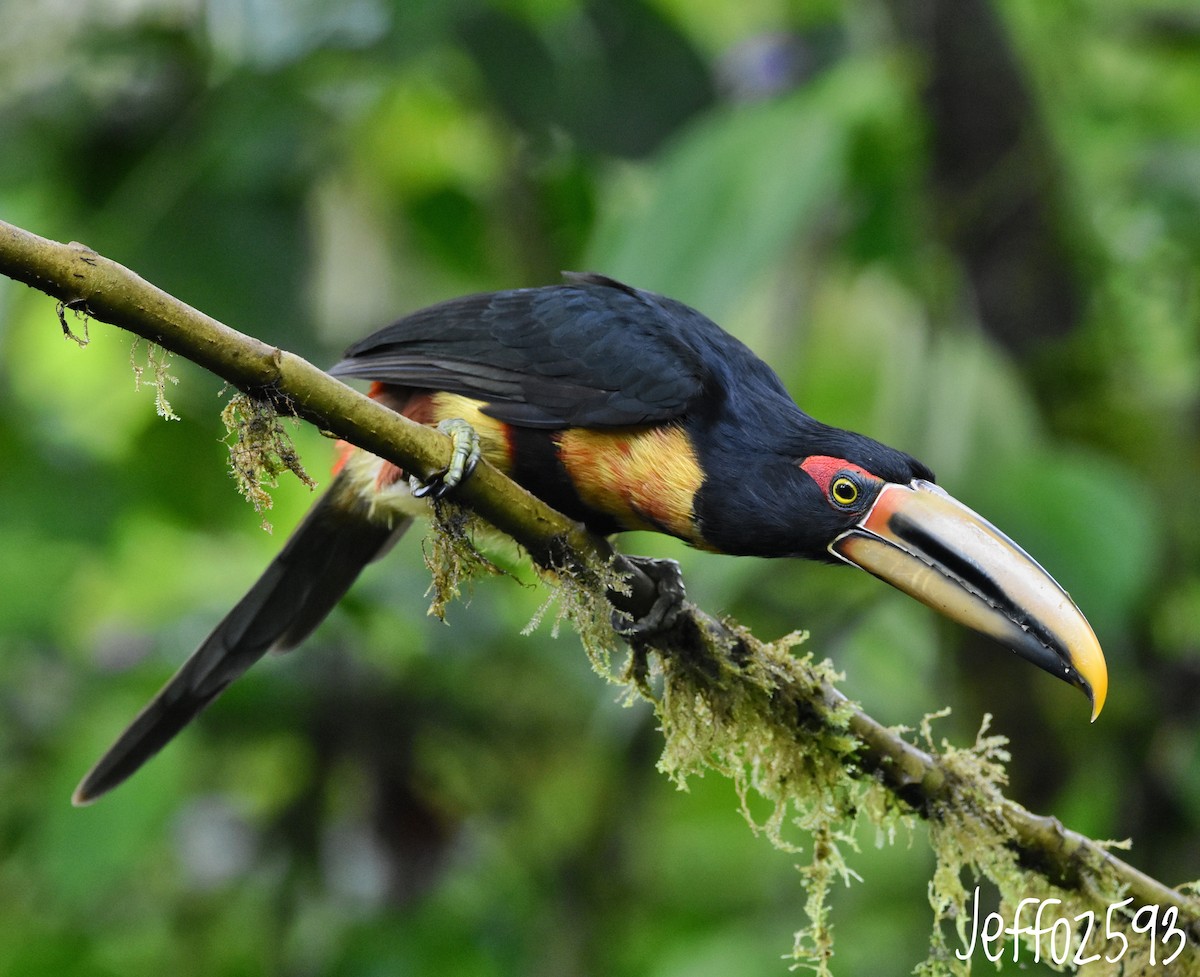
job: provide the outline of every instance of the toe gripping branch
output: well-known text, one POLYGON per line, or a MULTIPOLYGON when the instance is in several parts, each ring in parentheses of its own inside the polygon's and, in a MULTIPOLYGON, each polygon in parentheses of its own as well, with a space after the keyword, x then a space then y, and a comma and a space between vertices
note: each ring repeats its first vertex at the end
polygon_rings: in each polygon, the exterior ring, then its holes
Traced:
POLYGON ((681 571, 676 560, 629 556, 623 556, 619 558, 627 565, 626 581, 630 588, 629 593, 610 591, 609 598, 614 607, 613 626, 619 634, 633 641, 643 641, 673 628, 685 608, 686 594, 681 571))
POLYGON ((449 436, 453 445, 450 461, 446 467, 431 474, 428 479, 423 480, 414 475, 409 476, 412 497, 439 500, 469 477, 481 458, 481 449, 479 435, 469 423, 459 417, 442 420, 437 426, 438 431, 449 436))

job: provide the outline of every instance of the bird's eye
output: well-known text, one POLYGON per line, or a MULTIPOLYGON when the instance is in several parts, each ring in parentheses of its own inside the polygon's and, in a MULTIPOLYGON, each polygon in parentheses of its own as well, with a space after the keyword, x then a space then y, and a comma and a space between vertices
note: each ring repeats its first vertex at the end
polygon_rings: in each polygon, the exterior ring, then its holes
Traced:
POLYGON ((836 504, 847 507, 852 505, 859 499, 859 487, 852 479, 846 476, 839 476, 832 483, 830 489, 831 498, 836 504))

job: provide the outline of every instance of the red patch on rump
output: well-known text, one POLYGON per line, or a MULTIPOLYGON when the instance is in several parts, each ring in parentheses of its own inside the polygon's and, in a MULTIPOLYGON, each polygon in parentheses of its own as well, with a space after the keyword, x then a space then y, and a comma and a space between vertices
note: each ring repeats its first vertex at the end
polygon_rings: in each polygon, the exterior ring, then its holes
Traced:
MULTIPOLYGON (((367 396, 418 423, 432 424, 434 415, 433 395, 430 391, 408 389, 377 381, 372 383, 367 396)), ((404 477, 404 471, 393 463, 385 461, 380 465, 375 488, 381 490, 394 484, 404 477)), ((337 445, 337 456, 332 469, 334 475, 340 472, 357 449, 354 445, 340 440, 337 445)))

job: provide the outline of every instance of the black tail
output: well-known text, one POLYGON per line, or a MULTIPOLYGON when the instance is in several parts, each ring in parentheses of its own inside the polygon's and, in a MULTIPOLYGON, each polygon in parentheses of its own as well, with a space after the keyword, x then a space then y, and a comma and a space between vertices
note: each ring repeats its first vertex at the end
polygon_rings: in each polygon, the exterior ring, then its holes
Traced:
POLYGON ((340 474, 326 494, 316 503, 263 574, 83 779, 72 798, 76 805, 87 804, 126 780, 235 680, 270 650, 297 646, 323 620, 344 595, 366 564, 382 556, 407 528, 411 519, 382 522, 370 520, 369 502, 353 491, 346 476, 340 474))

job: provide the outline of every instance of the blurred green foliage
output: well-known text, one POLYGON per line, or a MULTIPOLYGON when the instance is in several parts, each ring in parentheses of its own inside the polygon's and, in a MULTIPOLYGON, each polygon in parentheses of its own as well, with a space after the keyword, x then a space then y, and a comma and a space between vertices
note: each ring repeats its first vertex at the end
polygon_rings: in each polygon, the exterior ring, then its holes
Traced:
MULTIPOLYGON (((598 270, 698 305, 772 361, 809 412, 911 451, 1046 564, 1091 616, 1109 657, 1113 691, 1095 728, 1072 690, 949 627, 861 573, 709 557, 653 536, 629 536, 623 548, 682 559, 694 599, 770 637, 803 627, 847 675, 845 689, 885 722, 908 723, 951 703, 946 732, 969 740, 986 710, 1013 741, 1013 794, 1097 837, 1133 837, 1132 862, 1173 885, 1200 874, 1200 505, 1200 274, 1200 23, 1190 2, 996 0, 988 16, 946 27, 947 3, 733 0, 305 0, 137 0, 0 6, 0 216, 49 237, 82 241, 229 324, 320 361, 403 312, 466 291, 552 282, 561 268, 598 270), (1018 83, 997 94, 991 61, 955 63, 947 32, 1008 56, 1018 83), (991 100, 1013 113, 1011 146, 991 100), (1035 271, 1054 273, 1049 298, 1035 271)), ((263 663, 130 784, 87 811, 66 804, 75 780, 255 576, 311 499, 295 482, 278 487, 270 538, 223 474, 220 384, 183 362, 170 396, 181 422, 159 420, 149 391, 133 391, 128 337, 97 325, 85 351, 63 342, 49 298, 0 281, 0 974, 652 975, 780 974, 805 899, 790 860, 749 833, 729 785, 707 777, 681 795, 653 770, 659 744, 647 707, 618 705, 569 636, 519 635, 544 597, 509 555, 519 580, 482 580, 444 626, 426 619, 419 534, 369 574, 301 653, 263 663)), ((926 954, 928 856, 920 839, 887 848, 866 837, 854 865, 865 881, 835 895, 836 973, 905 974, 926 954)), ((315 431, 294 432, 314 473, 331 451, 315 431)))

